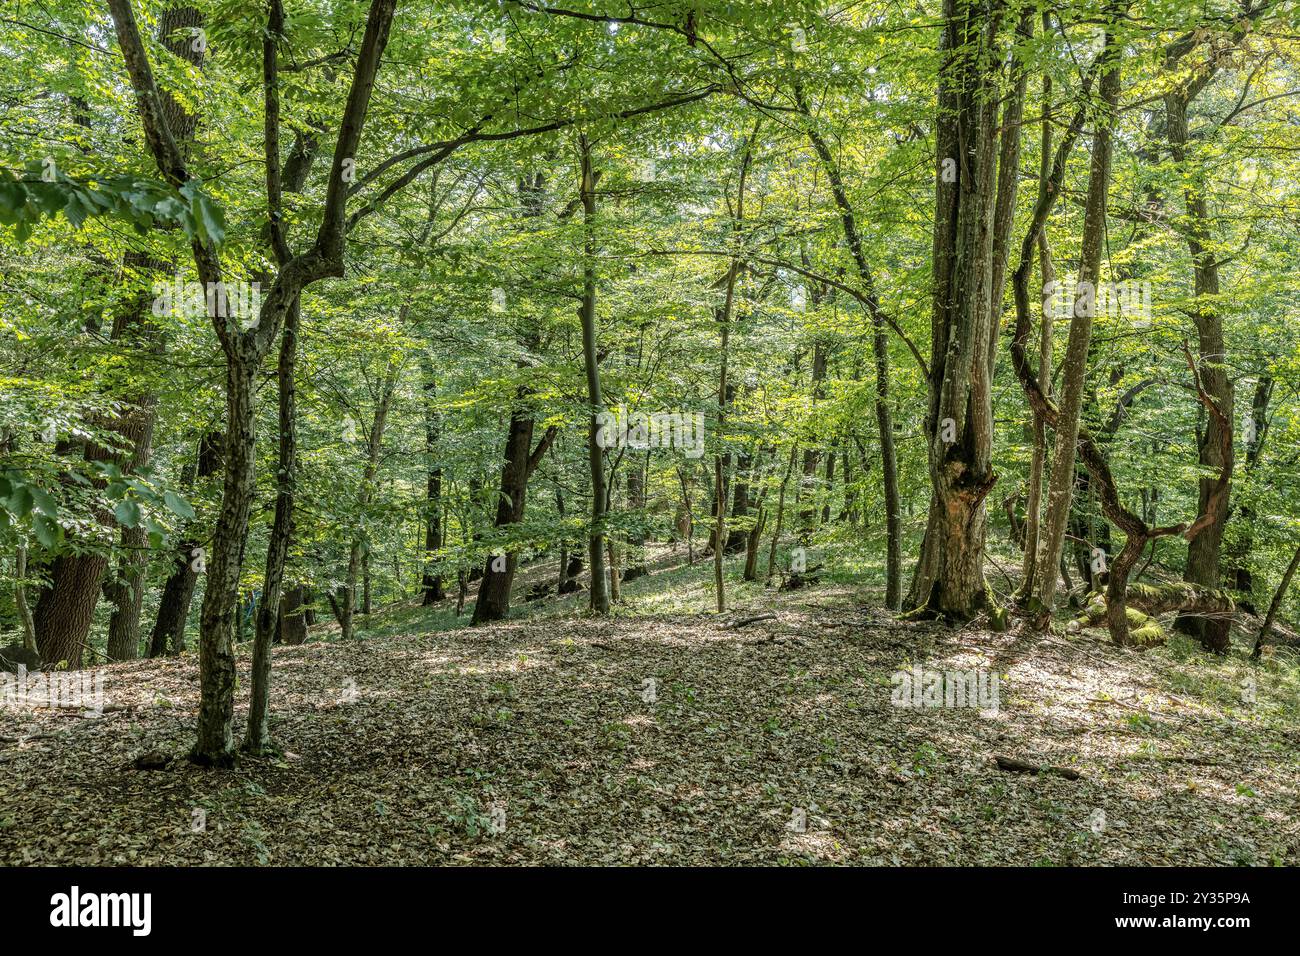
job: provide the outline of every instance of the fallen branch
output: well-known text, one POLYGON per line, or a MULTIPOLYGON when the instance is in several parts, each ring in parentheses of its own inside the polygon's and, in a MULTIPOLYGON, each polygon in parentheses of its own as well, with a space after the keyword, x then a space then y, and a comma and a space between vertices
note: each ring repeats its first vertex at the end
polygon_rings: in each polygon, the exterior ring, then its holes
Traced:
POLYGON ((1065 767, 1058 767, 1034 764, 1014 758, 1003 756, 996 756, 995 760, 999 769, 1010 772, 1028 773, 1032 774, 1049 773, 1058 775, 1071 780, 1081 780, 1081 775, 1078 771, 1065 767))
POLYGON ((731 630, 738 629, 760 621, 771 620, 778 616, 774 613, 766 613, 740 619, 725 625, 720 629, 731 630))

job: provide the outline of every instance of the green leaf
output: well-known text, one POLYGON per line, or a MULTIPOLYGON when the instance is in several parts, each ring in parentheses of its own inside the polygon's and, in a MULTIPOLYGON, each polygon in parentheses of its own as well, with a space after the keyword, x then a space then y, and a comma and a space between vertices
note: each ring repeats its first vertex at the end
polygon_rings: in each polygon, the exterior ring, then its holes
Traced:
POLYGON ((225 223, 223 211, 205 194, 197 191, 192 202, 192 210, 199 232, 200 240, 219 246, 224 238, 225 223))
POLYGON ((58 511, 57 504, 54 498, 44 489, 32 487, 31 492, 35 509, 43 514, 53 518, 57 517, 58 511))
POLYGON ((32 510, 34 498, 31 488, 25 484, 18 484, 10 495, 8 503, 8 510, 20 517, 26 517, 32 510))
POLYGON ((120 524, 127 528, 134 528, 139 523, 141 516, 141 510, 139 504, 132 500, 126 499, 119 502, 114 509, 114 514, 120 524))
POLYGON ((165 491, 163 497, 164 503, 168 509, 178 516, 187 520, 195 518, 195 511, 188 501, 171 491, 165 491))
POLYGON ((55 520, 46 515, 39 514, 33 517, 33 528, 36 537, 42 546, 48 549, 52 549, 56 547, 62 535, 62 530, 55 520))

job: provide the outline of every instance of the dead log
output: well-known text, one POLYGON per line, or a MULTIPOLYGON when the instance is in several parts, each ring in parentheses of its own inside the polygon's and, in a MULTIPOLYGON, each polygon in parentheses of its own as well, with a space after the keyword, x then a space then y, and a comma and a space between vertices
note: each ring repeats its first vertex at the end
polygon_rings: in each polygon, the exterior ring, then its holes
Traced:
POLYGON ((1049 773, 1058 775, 1071 780, 1081 780, 1081 775, 1078 771, 1065 767, 1058 767, 1034 764, 1015 758, 1003 756, 996 756, 995 760, 999 769, 1010 772, 1030 773, 1036 775, 1042 773, 1049 773))
MULTIPOLYGON (((1162 585, 1133 584, 1128 587, 1125 613, 1129 624, 1129 639, 1138 646, 1152 646, 1165 643, 1167 635, 1156 619, 1158 615, 1176 612, 1181 615, 1221 616, 1235 614, 1237 604, 1231 593, 1223 589, 1207 587, 1181 582, 1162 585)), ((1107 622, 1108 608, 1106 595, 1096 591, 1089 595, 1082 613, 1076 621, 1079 626, 1097 626, 1107 622)))
POLYGON ((723 629, 739 629, 758 622, 775 619, 778 616, 774 613, 766 613, 743 618, 725 625, 723 629))

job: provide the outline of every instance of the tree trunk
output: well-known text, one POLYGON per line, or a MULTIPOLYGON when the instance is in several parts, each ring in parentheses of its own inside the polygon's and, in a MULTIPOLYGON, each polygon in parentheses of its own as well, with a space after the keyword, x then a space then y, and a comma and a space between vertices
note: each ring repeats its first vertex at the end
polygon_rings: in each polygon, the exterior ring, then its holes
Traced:
MULTIPOLYGON (((518 388, 506 443, 505 457, 494 525, 499 529, 521 522, 525 513, 528 480, 555 437, 556 428, 552 425, 534 450, 530 450, 535 423, 532 412, 524 403, 529 393, 527 387, 518 388)), ((517 564, 517 553, 511 551, 506 554, 489 557, 482 575, 472 620, 475 625, 504 619, 509 611, 510 593, 517 564)))
MULTIPOLYGON (((1220 557, 1228 511, 1230 488, 1220 494, 1218 476, 1222 470, 1230 475, 1233 464, 1233 389, 1228 377, 1223 324, 1217 301, 1220 291, 1217 253, 1209 219, 1204 172, 1199 168, 1183 188, 1188 223, 1185 238, 1193 260, 1195 301, 1191 313, 1197 329, 1201 376, 1204 388, 1223 414, 1208 416, 1207 426, 1198 443, 1198 462, 1212 473, 1201 476, 1198 483, 1198 515, 1208 515, 1210 520, 1189 544, 1184 581, 1207 587, 1217 587, 1220 580, 1220 557)), ((1181 167, 1187 160, 1188 125, 1187 108, 1194 94, 1184 88, 1165 97, 1168 141, 1174 161, 1181 167)), ((1229 649, 1229 622, 1222 619, 1182 618, 1175 627, 1196 637, 1206 649, 1223 655, 1229 649)))
MULTIPOLYGON (((385 427, 398 380, 400 365, 391 362, 381 385, 367 439, 366 458, 361 485, 357 497, 358 510, 364 515, 372 500, 385 427)), ((363 558, 369 551, 368 536, 355 536, 351 544, 345 582, 345 591, 341 609, 341 640, 348 641, 354 637, 354 616, 357 604, 356 591, 363 558)), ((363 613, 369 614, 369 610, 363 606, 363 613)))
MULTIPOLYGON (((993 436, 991 357, 1002 303, 994 301, 995 250, 1006 247, 997 234, 1010 228, 1009 217, 999 221, 996 215, 1000 86, 998 66, 1003 55, 999 37, 1003 8, 978 0, 945 0, 937 129, 937 168, 932 334, 927 425, 932 499, 918 575, 912 588, 920 613, 962 623, 987 610, 995 627, 1003 623, 984 578, 987 496, 997 479, 990 462, 993 436)), ((1002 129, 1003 137, 1020 137, 1019 124, 1002 129)), ((1023 95, 1022 85, 1010 99, 1023 95)))
POLYGON ((438 459, 441 427, 440 415, 434 406, 436 387, 431 363, 426 356, 423 363, 425 402, 425 448, 427 459, 427 482, 423 572, 422 579, 422 606, 431 606, 445 599, 445 594, 442 576, 431 571, 428 566, 431 554, 441 551, 444 545, 442 491, 443 470, 438 459))
MULTIPOLYGON (((816 474, 821 455, 820 450, 810 445, 804 450, 802 465, 802 480, 798 489, 802 506, 799 512, 799 532, 801 538, 806 544, 816 525, 816 499, 817 479, 816 474)), ((827 365, 827 355, 825 343, 819 340, 814 343, 810 383, 814 409, 824 398, 824 382, 827 365)))
MULTIPOLYGON (((584 248, 582 301, 579 312, 582 334, 584 364, 590 408, 588 446, 589 470, 592 493, 592 516, 588 542, 588 552, 591 571, 590 608, 597 615, 608 615, 612 590, 617 586, 606 579, 604 538, 607 495, 604 472, 604 456, 602 420, 604 410, 600 378, 596 322, 595 223, 596 208, 595 189, 601 173, 592 170, 590 148, 584 134, 580 139, 581 161, 580 199, 583 207, 584 248)), ((611 574, 616 574, 613 565, 613 548, 610 544, 611 574)))
POLYGON ((201 765, 230 766, 234 760, 232 729, 236 672, 232 644, 249 515, 253 496, 255 424, 253 380, 258 364, 255 356, 233 343, 227 357, 225 472, 222 501, 207 569, 208 576, 200 618, 200 700, 197 739, 190 758, 201 765))
POLYGON ((1258 659, 1261 655, 1262 645, 1264 638, 1273 626, 1291 582, 1300 564, 1300 548, 1297 549, 1283 575, 1278 587, 1274 594, 1262 625, 1257 635, 1254 647, 1252 651, 1252 659, 1258 659))
POLYGON ((43 662, 54 665, 65 664, 70 670, 80 667, 107 562, 105 556, 86 554, 79 555, 63 554, 56 557, 49 569, 50 585, 41 591, 33 613, 33 622, 39 653, 43 662))
POLYGON ((1113 148, 1113 133, 1120 82, 1117 48, 1108 29, 1103 56, 1108 60, 1099 87, 1102 107, 1096 118, 1077 287, 1064 367, 1062 399, 1057 422, 1039 568, 1045 570, 1038 580, 1037 601, 1031 621, 1038 627, 1046 626, 1053 606, 1058 579, 1056 573, 1045 573, 1060 564, 1075 479, 1076 453, 1099 280, 1113 148))
MULTIPOLYGON (((729 394, 728 373, 730 329, 735 300, 736 282, 742 262, 734 255, 725 276, 725 302, 714 311, 720 326, 720 362, 719 366, 717 434, 719 441, 718 452, 715 456, 714 527, 714 580, 717 612, 722 613, 726 608, 726 600, 724 578, 724 554, 727 542, 725 460, 721 438, 724 433, 729 394)), ((740 169, 733 225, 736 241, 743 226, 746 182, 758 125, 747 141, 740 169)))
MULTIPOLYGON (((149 657, 156 658, 168 653, 177 655, 185 651, 185 631, 193 595, 196 588, 200 565, 206 563, 206 549, 202 550, 197 534, 197 521, 188 522, 181 536, 181 542, 174 556, 173 569, 164 586, 150 642, 149 657)), ((207 478, 221 470, 224 435, 219 432, 204 432, 200 438, 196 465, 186 469, 191 476, 197 472, 198 477, 207 478)), ((187 488, 192 487, 192 479, 183 482, 187 488)))
MULTIPOLYGON (((841 225, 861 282, 872 327, 872 353, 876 376, 875 409, 882 465, 882 477, 885 508, 887 548, 886 555, 886 607, 896 610, 901 607, 901 502, 891 409, 889 402, 890 384, 888 342, 885 318, 880 306, 873 275, 864 250, 856 216, 843 184, 839 168, 822 136, 810 123, 806 129, 826 173, 841 217, 841 225)), ((799 107, 807 116, 807 108, 800 98, 799 107)))
MULTIPOLYGON (((1026 509, 1025 538, 1022 565, 1022 582, 1015 596, 1015 601, 1023 607, 1035 592, 1037 582, 1044 473, 1047 468, 1046 424, 1041 414, 1031 407, 1033 442, 1026 509)), ((1039 170, 1039 201, 1043 201, 1047 189, 1052 166, 1052 122, 1048 109, 1051 103, 1052 78, 1045 75, 1042 82, 1043 117, 1041 123, 1041 146, 1039 170)), ((1053 317, 1045 306, 1041 311, 1038 359, 1038 380, 1042 385, 1045 397, 1051 398, 1053 343, 1053 317)), ((1055 270, 1046 233, 1041 231, 1038 238, 1040 279, 1044 289, 1056 282, 1055 270)), ((1042 13, 1044 33, 1050 29, 1050 12, 1042 13)))
POLYGON ((279 641, 287 646, 299 645, 305 642, 308 636, 308 623, 306 619, 304 603, 304 585, 300 582, 296 582, 282 589, 282 593, 279 612, 279 641))
POLYGON ((269 538, 262 598, 255 621, 249 713, 243 749, 251 753, 262 754, 270 748, 269 718, 271 661, 270 648, 273 638, 282 626, 283 611, 281 591, 293 529, 293 516, 297 486, 296 385, 295 380, 297 345, 300 322, 300 299, 295 299, 285 316, 281 337, 277 371, 279 428, 276 501, 273 523, 269 538))
MULTIPOLYGON (((1233 587, 1241 593, 1239 603, 1244 609, 1254 613, 1254 600, 1251 558, 1254 548, 1254 534, 1255 512, 1247 501, 1239 505, 1241 530, 1238 543, 1234 550, 1229 572, 1233 587)), ((1270 374, 1262 374, 1257 381, 1253 395, 1250 427, 1246 430, 1245 441, 1246 449, 1245 482, 1249 485, 1256 471, 1268 429, 1268 413, 1274 382, 1270 374)))
POLYGON ((14 600, 22 631, 24 649, 34 654, 39 654, 36 642, 34 625, 30 608, 27 601, 25 580, 27 569, 27 548, 21 544, 16 547, 14 586, 14 600))
POLYGON ((770 585, 773 576, 777 549, 783 528, 785 504, 787 488, 797 459, 798 448, 797 444, 791 446, 791 452, 789 461, 779 489, 775 523, 771 540, 766 569, 765 583, 770 585))
POLYGON ((676 470, 678 475, 682 491, 682 502, 685 513, 685 528, 684 532, 686 540, 688 557, 688 566, 693 566, 695 558, 693 542, 694 526, 694 519, 691 498, 688 484, 685 473, 679 465, 676 470))
MULTIPOLYGON (((44 661, 65 662, 70 669, 79 666, 108 562, 107 556, 85 553, 60 556, 49 569, 49 586, 41 592, 33 620, 44 661), (77 595, 68 593, 71 588, 88 588, 90 592, 77 595)), ((148 559, 147 537, 142 530, 122 528, 123 556, 117 576, 107 589, 114 606, 110 622, 108 657, 111 661, 138 657, 140 611, 148 559)), ((123 256, 123 271, 143 284, 114 321, 111 338, 126 354, 143 343, 150 352, 158 352, 158 342, 148 329, 152 303, 149 281, 166 264, 133 249, 123 256)), ((148 463, 156 398, 147 392, 129 398, 130 409, 118 423, 109 423, 132 450, 118 465, 127 473, 148 463)), ((203 15, 193 7, 179 5, 166 7, 159 16, 158 39, 170 53, 200 67, 204 53, 194 50, 188 30, 203 23, 203 15)), ((193 139, 196 121, 169 92, 161 91, 157 104, 170 128, 176 148, 184 154, 193 139)), ((112 457, 103 449, 86 445, 86 460, 106 460, 112 457)), ((114 525, 112 515, 104 515, 105 524, 114 525)))

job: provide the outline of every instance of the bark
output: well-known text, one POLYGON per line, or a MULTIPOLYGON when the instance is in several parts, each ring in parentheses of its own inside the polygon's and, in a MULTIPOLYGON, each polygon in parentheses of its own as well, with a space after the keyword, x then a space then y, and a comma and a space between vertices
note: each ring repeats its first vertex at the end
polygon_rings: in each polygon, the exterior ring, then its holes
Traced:
MULTIPOLYGON (((1061 189, 1068 157, 1084 123, 1087 108, 1080 104, 1055 151, 1046 190, 1041 190, 1032 212, 1030 225, 1022 242, 1019 264, 1013 275, 1013 287, 1016 323, 1010 347, 1013 367, 1032 408, 1048 426, 1055 427, 1060 413, 1030 365, 1027 348, 1031 327, 1028 283, 1033 253, 1051 210, 1061 189)), ((1112 566, 1108 583, 1109 622, 1112 640, 1118 644, 1127 644, 1130 638, 1125 604, 1127 588, 1127 570, 1148 541, 1181 532, 1193 536, 1197 528, 1183 525, 1152 527, 1123 505, 1106 457, 1088 429, 1080 425, 1078 436, 1078 453, 1096 484, 1099 501, 1104 514, 1129 538, 1120 557, 1125 559, 1112 566)), ((1086 98, 1098 72, 1104 68, 1108 58, 1103 51, 1085 76, 1080 97, 1086 98)), ((1187 358, 1194 374, 1195 368, 1189 352, 1187 358)))
POLYGON ((612 536, 607 538, 609 586, 609 600, 614 603, 621 602, 621 574, 620 570, 621 556, 621 549, 617 541, 612 536))
MULTIPOLYGON (((199 764, 226 766, 233 764, 232 729, 235 674, 231 640, 253 488, 253 448, 254 436, 253 377, 280 328, 282 318, 305 286, 323 278, 343 275, 343 254, 347 230, 345 165, 356 156, 369 103, 392 23, 395 0, 372 0, 356 59, 347 101, 341 120, 317 238, 308 251, 294 257, 279 269, 254 326, 245 330, 226 318, 211 317, 226 360, 227 467, 201 616, 200 680, 201 688, 197 738, 190 758, 199 764)), ((130 0, 109 0, 109 6, 126 70, 130 78, 147 146, 164 181, 178 189, 190 183, 191 173, 166 116, 130 0)), ((221 282, 222 268, 216 250, 196 235, 190 244, 199 280, 204 284, 221 282)), ((269 222, 273 245, 278 249, 284 244, 282 225, 274 214, 269 222)), ((266 175, 278 177, 278 163, 269 163, 266 175)), ((276 125, 270 122, 272 103, 267 100, 268 132, 276 125)), ((267 199, 277 199, 272 187, 267 199)))
MULTIPOLYGON (((1060 564, 1075 479, 1076 452, 1086 380, 1096 297, 1106 225, 1106 213, 1113 152, 1113 135, 1120 84, 1120 70, 1113 36, 1108 30, 1102 56, 1106 61, 1099 88, 1101 108, 1096 118, 1076 296, 1064 364, 1062 401, 1055 427, 1055 439, 1039 567, 1054 569, 1060 564)), ((1031 621, 1040 628, 1048 624, 1058 580, 1056 573, 1043 573, 1038 581, 1037 602, 1031 621)))
POLYGON ((795 444, 791 449, 790 459, 779 489, 775 523, 768 556, 765 579, 765 583, 770 585, 774 571, 776 554, 783 527, 785 506, 786 491, 797 459, 798 448, 795 444))
POLYGON ((107 561, 104 556, 62 554, 56 557, 48 570, 51 585, 41 591, 33 613, 33 622, 39 654, 43 662, 56 665, 63 663, 71 670, 80 666, 107 561))
MULTIPOLYGON (((1253 552, 1255 513, 1249 502, 1239 504, 1239 512, 1241 528, 1239 540, 1234 550, 1229 576, 1233 587, 1242 594, 1238 601, 1244 609, 1254 613, 1254 587, 1250 558, 1253 552)), ((1268 428, 1268 412, 1274 384, 1271 374, 1262 374, 1257 381, 1253 393, 1251 413, 1254 433, 1246 436, 1246 458, 1244 474, 1244 481, 1249 487, 1257 469, 1268 428)))
MULTIPOLYGON (((993 428, 990 354, 1000 311, 993 289, 998 229, 1009 229, 1010 221, 996 221, 1000 81, 998 66, 1002 58, 999 40, 1003 8, 980 0, 945 0, 937 132, 937 171, 931 361, 929 365, 927 428, 932 498, 921 562, 911 591, 920 601, 914 614, 964 622, 987 610, 995 628, 1004 620, 984 579, 987 496, 997 479, 991 460, 993 428), (945 178, 945 167, 956 174, 945 178)), ((1003 136, 1020 136, 1018 127, 1003 129, 1003 136)))
POLYGON ((423 363, 425 402, 425 448, 427 459, 427 478, 424 550, 422 581, 422 606, 432 606, 446 598, 442 576, 429 570, 430 555, 441 551, 444 545, 442 488, 443 472, 439 459, 441 419, 434 405, 436 386, 431 363, 426 355, 423 363))
MULTIPOLYGON (((817 485, 816 473, 821 455, 820 450, 810 445, 804 450, 802 464, 802 479, 799 490, 803 505, 799 513, 799 529, 802 540, 806 543, 816 524, 815 493, 817 485)), ((812 401, 814 408, 824 399, 824 382, 827 366, 827 347, 822 340, 814 342, 810 383, 812 401)))
MULTIPOLYGON (((81 666, 81 649, 86 645, 97 599, 109 563, 106 556, 87 551, 63 556, 49 568, 49 583, 39 597, 34 618, 39 641, 46 645, 46 661, 66 661, 71 669, 81 666), (90 594, 71 595, 68 589, 90 587, 90 594)), ((109 660, 126 660, 138 657, 140 612, 148 560, 147 537, 143 529, 120 528, 120 559, 116 575, 103 589, 114 606, 110 619, 107 654, 109 660)), ((166 265, 143 252, 130 251, 123 258, 124 271, 143 285, 115 319, 110 339, 126 352, 142 344, 150 351, 158 351, 158 343, 148 331, 152 303, 151 280, 166 265)), ((115 460, 127 473, 148 463, 156 397, 147 392, 127 397, 128 412, 112 425, 130 451, 121 457, 87 444, 86 461, 115 460)), ((188 29, 203 25, 203 15, 190 6, 180 5, 164 8, 159 19, 159 40, 173 54, 199 67, 204 54, 193 50, 188 29)), ((168 92, 158 93, 158 110, 173 131, 177 148, 183 155, 192 140, 196 121, 168 92)), ((110 513, 100 517, 110 527, 117 525, 110 513)))
MULTIPOLYGON (((753 503, 750 491, 749 475, 755 464, 754 457, 747 448, 742 450, 737 459, 730 489, 731 503, 729 527, 733 528, 744 523, 751 513, 753 503)), ((729 536, 725 552, 731 556, 745 550, 748 539, 746 535, 729 536)), ((732 396, 733 403, 735 398, 733 389, 732 396)))
POLYGON ((830 520, 831 507, 829 493, 834 488, 835 464, 837 457, 837 449, 833 444, 827 454, 825 463, 824 478, 825 486, 829 494, 823 505, 821 518, 823 525, 828 524, 830 520))
MULTIPOLYGON (((591 570, 590 607, 594 613, 605 616, 609 613, 611 590, 618 586, 606 577, 605 554, 605 528, 607 496, 604 471, 604 449, 599 440, 601 433, 600 418, 604 411, 600 377, 596 321, 595 224, 596 206, 595 189, 601 173, 592 169, 589 143, 584 135, 580 137, 581 160, 580 199, 583 210, 584 243, 583 288, 579 316, 582 333, 584 364, 590 409, 588 444, 589 472, 592 491, 592 513, 588 552, 591 570)), ((615 575, 612 541, 610 549, 610 572, 615 575)))
MULTIPOLYGON (((1183 190, 1188 222, 1185 237, 1193 262, 1195 299, 1191 314, 1197 331, 1200 372, 1204 388, 1223 414, 1209 416, 1205 432, 1198 437, 1198 460, 1207 471, 1198 481, 1198 514, 1210 516, 1205 528, 1189 544, 1184 581, 1215 588, 1220 582, 1220 558, 1229 505, 1230 486, 1219 492, 1217 474, 1233 468, 1233 389, 1228 377, 1222 317, 1217 306, 1220 280, 1206 198, 1206 184, 1203 170, 1197 170, 1183 190)), ((1195 94, 1186 85, 1165 98, 1167 136, 1174 162, 1182 169, 1187 162, 1188 106, 1195 94)), ((1196 637, 1206 649, 1221 654, 1227 651, 1230 641, 1228 620, 1184 618, 1175 623, 1178 629, 1196 637)))
POLYGON ((277 372, 279 425, 276 504, 272 527, 269 538, 262 598, 255 621, 249 715, 243 748, 250 753, 261 754, 271 747, 269 725, 271 660, 270 647, 274 636, 280 631, 283 614, 281 590, 293 530, 298 468, 297 453, 295 368, 300 319, 300 302, 295 300, 285 317, 281 340, 277 372))
POLYGON ((760 505, 753 523, 746 536, 746 555, 744 569, 742 577, 744 581, 757 581, 757 565, 760 541, 762 533, 765 528, 767 515, 760 505))
MULTIPOLYGON (((373 498, 384 433, 391 405, 398 381, 400 366, 391 361, 381 385, 370 426, 367 433, 366 458, 357 498, 358 513, 365 515, 373 498)), ((341 640, 348 641, 354 637, 354 616, 357 604, 356 597, 357 584, 363 557, 369 550, 368 535, 357 535, 351 543, 341 606, 341 640)))
POLYGON ((1274 594, 1262 625, 1257 635, 1254 647, 1252 651, 1252 659, 1257 659, 1261 656, 1263 640, 1273 626, 1293 577, 1300 566, 1300 548, 1297 548, 1279 583, 1278 587, 1274 594))
MULTIPOLYGON (((499 529, 521 522, 525 514, 528 480, 554 440, 557 429, 552 425, 534 449, 531 441, 535 425, 532 412, 524 403, 530 391, 522 385, 518 390, 506 442, 505 457, 494 525, 499 529)), ((510 592, 517 566, 517 554, 512 551, 504 555, 489 558, 482 574, 472 620, 475 625, 504 619, 509 611, 510 592)))
MULTIPOLYGON (((200 553, 201 543, 197 535, 198 522, 194 521, 187 524, 181 536, 181 542, 173 557, 173 569, 164 586, 150 642, 149 657, 156 658, 168 653, 179 654, 185 650, 185 629, 198 577, 197 563, 200 553)), ((196 466, 191 466, 190 475, 196 474, 201 478, 208 478, 221 469, 221 455, 225 436, 219 432, 205 432, 200 438, 196 466)), ((186 488, 192 487, 192 481, 184 481, 186 488)))
MULTIPOLYGON (((901 607, 901 501, 891 408, 889 403, 890 385, 888 339, 884 314, 880 305, 873 274, 863 248, 857 217, 841 178, 839 166, 835 163, 824 138, 809 124, 807 132, 829 181, 840 215, 842 229, 857 271, 872 328, 872 354, 876 378, 875 410, 880 449, 886 525, 886 607, 896 610, 901 607)), ((806 115, 806 104, 799 103, 806 115)))
MULTIPOLYGON (((249 717, 243 747, 249 753, 262 754, 271 748, 269 726, 271 661, 270 646, 283 627, 282 587, 294 525, 298 465, 297 454, 296 363, 301 314, 301 296, 295 296, 284 315, 277 367, 278 434, 275 511, 268 546, 262 593, 255 619, 249 717)), ((281 0, 270 0, 267 27, 263 35, 264 144, 268 222, 264 237, 281 269, 291 261, 291 251, 281 226, 283 192, 301 193, 318 148, 315 135, 299 133, 285 169, 280 169, 280 111, 278 69, 278 45, 284 40, 285 16, 281 0)))
MULTIPOLYGON (((1166 636, 1155 619, 1158 615, 1174 612, 1194 614, 1206 617, 1230 619, 1236 608, 1233 598, 1228 591, 1181 583, 1158 586, 1137 584, 1129 587, 1123 601, 1117 602, 1109 587, 1105 599, 1095 593, 1079 619, 1080 624, 1095 624, 1106 622, 1114 634, 1114 618, 1117 614, 1125 614, 1131 637, 1129 643, 1145 646, 1163 642, 1166 636)), ((1127 546, 1115 561, 1115 566, 1131 557, 1134 561, 1141 548, 1131 550, 1127 546)))
POLYGON ((19 544, 16 549, 14 584, 14 600, 22 631, 24 649, 34 654, 38 654, 32 615, 27 599, 25 581, 27 570, 27 560, 28 552, 25 545, 19 544))
MULTIPOLYGON (((1032 408, 1032 450, 1026 509, 1025 537, 1022 566, 1022 582, 1015 596, 1015 601, 1023 607, 1035 592, 1038 571, 1043 483, 1047 462, 1046 424, 1041 413, 1032 408)), ((1052 81, 1050 76, 1043 77, 1041 136, 1038 202, 1045 202, 1052 166, 1052 124, 1049 109, 1051 103, 1052 81)), ((1051 379, 1053 348, 1053 317, 1045 307, 1040 314, 1040 327, 1037 376, 1047 398, 1051 398, 1051 379)), ((1039 274, 1042 286, 1046 288, 1057 279, 1045 230, 1040 232, 1038 239, 1039 274)), ((1045 11, 1042 16, 1044 33, 1050 29, 1050 13, 1045 11)))
POLYGON ((693 566, 695 558, 693 542, 694 526, 694 519, 689 486, 683 469, 678 465, 677 472, 682 491, 682 503, 685 514, 685 523, 684 532, 679 525, 679 530, 686 538, 688 557, 688 566, 693 566))
POLYGON ((300 582, 296 582, 283 588, 279 611, 279 641, 286 645, 299 645, 305 642, 308 636, 308 623, 306 618, 304 602, 305 596, 305 586, 300 582))
MULTIPOLYGON (((724 577, 724 553, 727 545, 726 494, 724 479, 724 457, 720 439, 724 433, 729 393, 728 374, 729 344, 737 278, 741 264, 739 257, 734 255, 725 277, 725 299, 715 314, 720 327, 720 357, 718 383, 718 406, 717 433, 719 440, 719 453, 715 456, 714 531, 714 581, 717 612, 721 613, 726 610, 726 601, 724 577)), ((733 225, 737 241, 743 224, 746 182, 755 140, 758 130, 757 126, 747 142, 741 164, 733 225)))
MULTIPOLYGON (((110 661, 133 659, 138 656, 141 607, 149 558, 147 535, 142 527, 121 529, 122 554, 116 579, 105 586, 105 595, 113 606, 109 624, 107 655, 110 661)), ((171 264, 157 260, 143 252, 131 251, 124 256, 125 272, 134 274, 142 289, 129 310, 114 322, 113 339, 124 340, 139 336, 148 352, 161 353, 161 344, 149 330, 149 316, 152 308, 151 297, 144 290, 150 288, 150 280, 168 271, 171 264)), ((203 15, 193 7, 183 5, 166 8, 159 18, 159 40, 169 52, 201 69, 204 52, 193 47, 191 29, 203 25, 203 15)), ((152 393, 142 393, 132 399, 133 409, 125 429, 133 438, 132 458, 127 470, 134 471, 147 465, 150 457, 156 398, 152 393)), ((168 92, 163 92, 163 111, 183 154, 188 154, 198 118, 189 112, 168 92)))
POLYGON ((142 527, 121 529, 120 545, 123 550, 115 579, 105 582, 104 589, 105 597, 113 607, 108 626, 106 657, 109 662, 135 660, 140 654, 140 621, 149 557, 147 534, 142 527))
MULTIPOLYGON (((104 585, 105 596, 113 607, 110 617, 107 644, 107 661, 135 660, 139 655, 140 618, 149 559, 148 537, 144 528, 138 523, 134 528, 121 527, 119 534, 120 554, 117 571, 104 585)), ((117 460, 124 473, 135 473, 147 466, 151 457, 156 398, 152 393, 144 392, 132 397, 130 407, 117 430, 132 450, 117 460)), ((135 344, 155 353, 160 352, 160 343, 147 326, 151 310, 151 297, 142 291, 136 295, 125 311, 114 320, 113 339, 129 351, 135 344)), ((159 263, 138 255, 132 264, 147 278, 159 263)))
POLYGON ((361 612, 365 617, 372 614, 372 598, 373 594, 372 583, 372 577, 370 571, 370 552, 367 548, 362 557, 362 591, 361 612))
MULTIPOLYGON (((536 422, 527 403, 534 390, 522 384, 516 390, 506 442, 499 490, 496 496, 495 528, 502 529, 522 521, 525 513, 528 481, 556 437, 556 427, 550 427, 534 449, 531 444, 536 422)), ((512 551, 506 554, 489 557, 482 571, 474 570, 471 580, 476 576, 481 580, 472 619, 474 625, 504 619, 509 611, 510 593, 517 566, 517 554, 512 551)), ((536 220, 544 214, 546 193, 543 173, 531 173, 520 178, 516 190, 525 220, 536 220)), ((534 336, 525 339, 525 344, 536 346, 534 336)))
MULTIPOLYGON (((639 514, 643 513, 646 507, 645 478, 651 452, 647 450, 643 458, 634 461, 628 472, 626 488, 629 508, 639 514)), ((628 567, 623 579, 630 581, 647 574, 645 545, 646 539, 644 532, 638 529, 629 536, 629 542, 631 549, 627 558, 628 567)))

